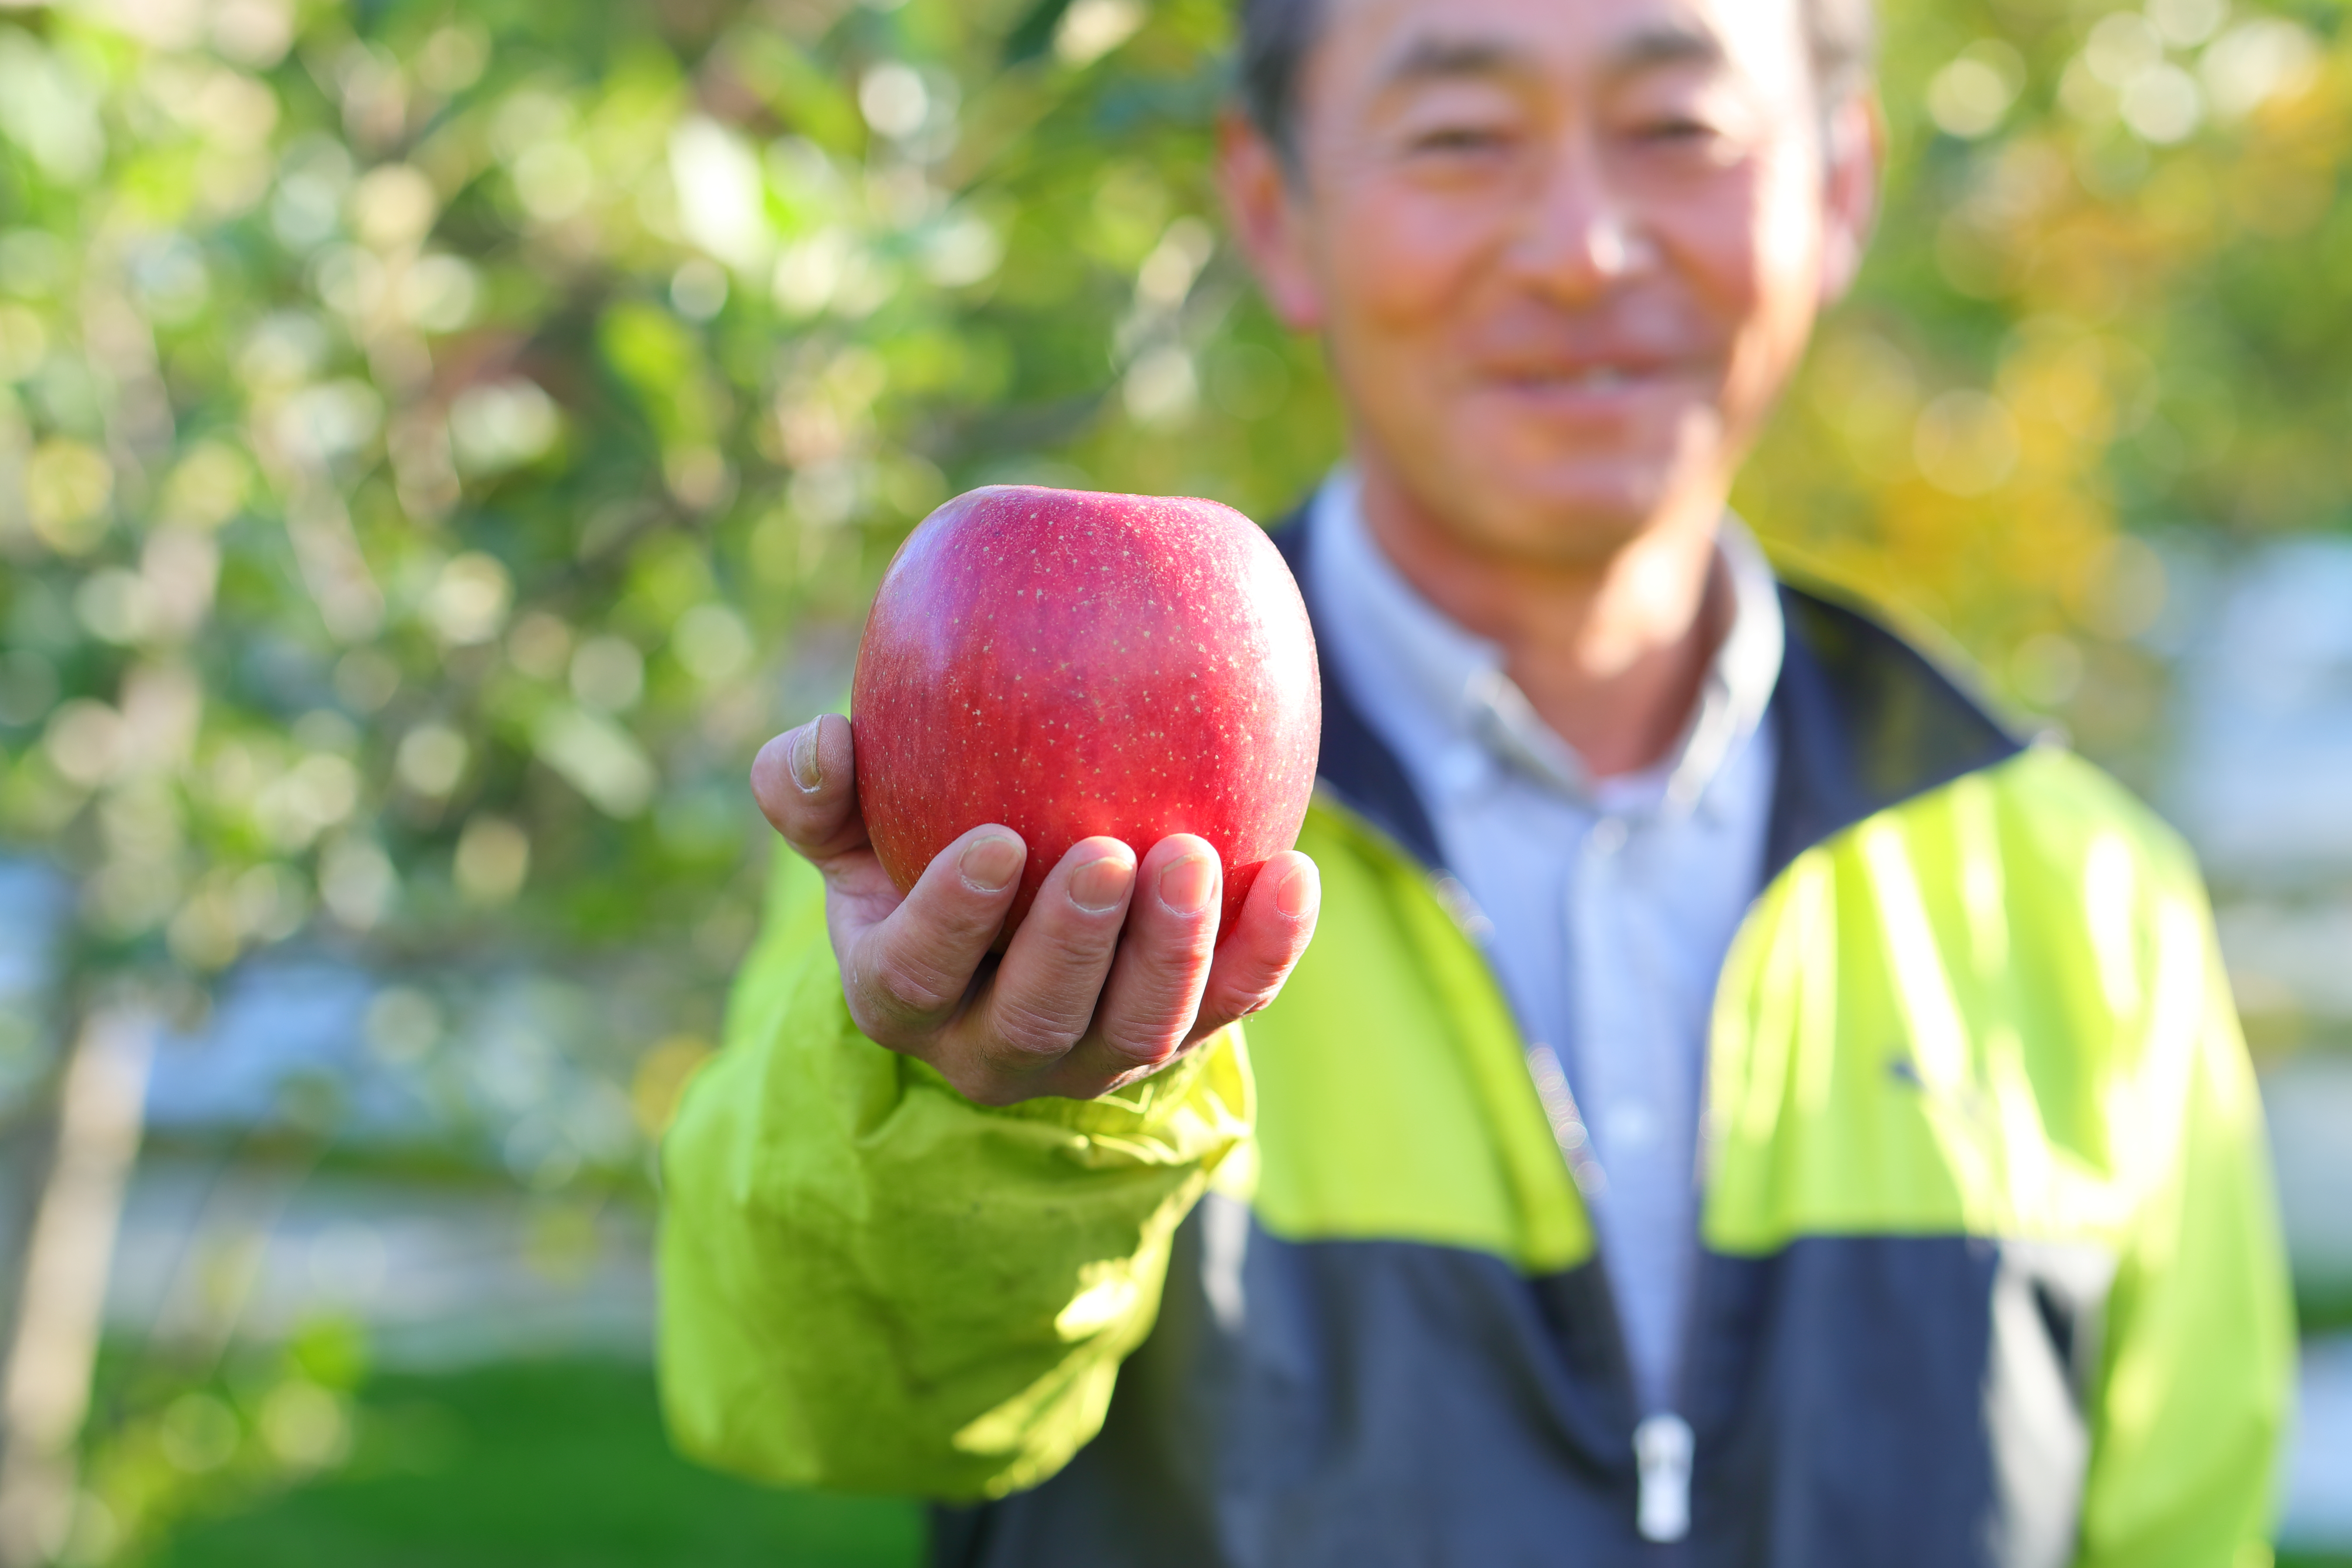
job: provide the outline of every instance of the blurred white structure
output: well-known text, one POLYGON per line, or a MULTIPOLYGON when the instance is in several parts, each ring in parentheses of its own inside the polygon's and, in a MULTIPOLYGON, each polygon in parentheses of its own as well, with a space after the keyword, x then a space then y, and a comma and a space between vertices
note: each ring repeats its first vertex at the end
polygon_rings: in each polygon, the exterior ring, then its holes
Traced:
POLYGON ((2241 1008, 2259 1042, 2281 1055, 2267 1064, 2267 1094, 2291 1246, 2305 1289, 2352 1297, 2352 539, 2311 538, 2278 542, 2232 564, 2179 552, 2169 562, 2176 602, 2161 638, 2175 665, 2175 706, 2161 807, 2194 842, 2216 890, 2219 928, 2241 1008))
MULTIPOLYGON (((2172 733, 2159 805, 2193 841, 2215 889, 2220 932, 2242 1013, 2266 1049, 2264 1096, 2279 1175, 2282 1212, 2300 1287, 2308 1297, 2352 1300, 2352 539, 2311 538, 2278 542, 2232 563, 2188 549, 2169 556, 2174 603, 2156 639, 2175 668, 2172 733)), ((2282 1541, 2309 1549, 2352 1547, 2352 1336, 2306 1345, 2294 1455, 2286 1479, 2282 1541)))
MULTIPOLYGON (((2273 545, 2235 567, 2219 568, 2181 553, 2172 558, 2172 579, 2186 613, 2171 624, 2177 663, 2175 747, 2162 807, 2194 840, 2214 880, 2226 888, 2267 889, 2287 895, 2335 896, 2323 906, 2339 936, 2352 931, 2352 539, 2302 539, 2273 545)), ((2352 1018, 2352 986, 2340 962, 2330 977, 2304 961, 2312 950, 2307 944, 2282 953, 2295 975, 2340 1001, 2337 1016, 2352 1018)))
POLYGON ((638 1359, 649 1354, 654 1325, 651 1216, 633 1203, 559 1200, 509 1187, 462 1183, 423 1184, 174 1153, 148 1159, 126 1205, 106 1320, 110 1332, 194 1344, 215 1355, 230 1342, 274 1343, 321 1317, 352 1321, 364 1331, 373 1364, 425 1371, 540 1355, 590 1354, 638 1359))

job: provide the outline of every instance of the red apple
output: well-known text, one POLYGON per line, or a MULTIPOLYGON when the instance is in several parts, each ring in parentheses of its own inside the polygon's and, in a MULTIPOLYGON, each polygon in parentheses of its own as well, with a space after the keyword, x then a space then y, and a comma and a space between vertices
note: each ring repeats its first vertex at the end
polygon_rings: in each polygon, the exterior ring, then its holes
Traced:
POLYGON ((1140 856, 1171 833, 1196 833, 1215 847, 1225 868, 1221 934, 1229 931, 1261 865, 1296 842, 1314 784, 1321 699, 1313 637, 1299 592, 1278 552, 1249 520, 1214 501, 1007 486, 982 489, 949 501, 914 530, 887 569, 864 631, 854 682, 852 720, 861 805, 879 860, 903 891, 952 840, 977 825, 999 823, 1021 834, 1029 850, 1023 880, 1003 931, 1009 938, 1062 855, 1088 836, 1116 836, 1140 856))

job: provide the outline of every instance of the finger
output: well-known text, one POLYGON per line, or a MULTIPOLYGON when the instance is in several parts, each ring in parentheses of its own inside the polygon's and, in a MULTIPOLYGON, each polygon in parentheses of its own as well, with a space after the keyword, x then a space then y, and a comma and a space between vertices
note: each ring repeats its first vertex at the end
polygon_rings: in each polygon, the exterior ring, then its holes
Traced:
POLYGON ((990 984, 987 1006, 967 1016, 978 1048, 1002 1071, 1026 1076, 1063 1057, 1088 1031, 1111 965, 1135 885, 1137 864, 1133 851, 1118 839, 1097 836, 1073 847, 1045 881, 990 984))
POLYGON ((889 915, 853 934, 841 955, 844 990, 853 1018, 868 1037, 885 1045, 908 1049, 926 1041, 958 1012, 1010 906, 1025 860, 1025 847, 1011 829, 992 825, 971 829, 934 858, 906 899, 889 915))
POLYGON ((1127 925, 1088 1041, 1101 1059, 1087 1062, 1110 1076, 1167 1060, 1189 1037, 1209 972, 1222 901, 1222 869, 1215 847, 1196 836, 1177 834, 1154 846, 1139 868, 1127 925))
POLYGON ((1294 850, 1272 858, 1262 867, 1230 933, 1218 946, 1188 1044, 1264 1008, 1274 1000, 1311 941, 1319 912, 1319 870, 1309 858, 1294 850))
POLYGON ((845 718, 829 713, 772 739, 760 752, 751 768, 751 786, 764 816, 796 851, 817 865, 866 846, 868 838, 858 806, 851 726, 845 718))

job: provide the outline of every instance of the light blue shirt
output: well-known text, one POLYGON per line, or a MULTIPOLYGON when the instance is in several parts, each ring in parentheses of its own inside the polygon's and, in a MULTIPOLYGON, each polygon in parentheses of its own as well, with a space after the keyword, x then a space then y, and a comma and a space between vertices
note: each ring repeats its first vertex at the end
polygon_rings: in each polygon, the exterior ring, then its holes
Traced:
POLYGON ((1454 625, 1405 581, 1365 530, 1353 474, 1340 469, 1314 501, 1307 566, 1322 654, 1426 803, 1444 859, 1476 907, 1471 920, 1529 1039, 1528 1062, 1570 1170, 1588 1200, 1644 1413, 1674 1411, 1697 1249, 1698 1152, 1706 1041, 1716 984, 1739 921, 1759 889, 1775 773, 1775 738, 1762 721, 1781 666, 1785 630, 1773 574, 1743 527, 1727 518, 1718 545, 1735 596, 1732 622, 1680 742, 1658 765, 1636 774, 1595 780, 1503 671, 1500 647, 1454 625))

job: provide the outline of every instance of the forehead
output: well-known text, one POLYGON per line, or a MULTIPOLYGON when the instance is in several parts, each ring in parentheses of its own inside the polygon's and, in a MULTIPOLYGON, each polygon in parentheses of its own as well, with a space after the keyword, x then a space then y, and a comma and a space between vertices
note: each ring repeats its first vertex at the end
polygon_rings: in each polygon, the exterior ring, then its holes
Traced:
POLYGON ((1328 84, 1373 89, 1431 61, 1497 68, 1534 76, 1583 79, 1707 59, 1765 86, 1799 85, 1810 78, 1801 0, 1322 0, 1322 21, 1314 64, 1318 74, 1337 79, 1328 84))

